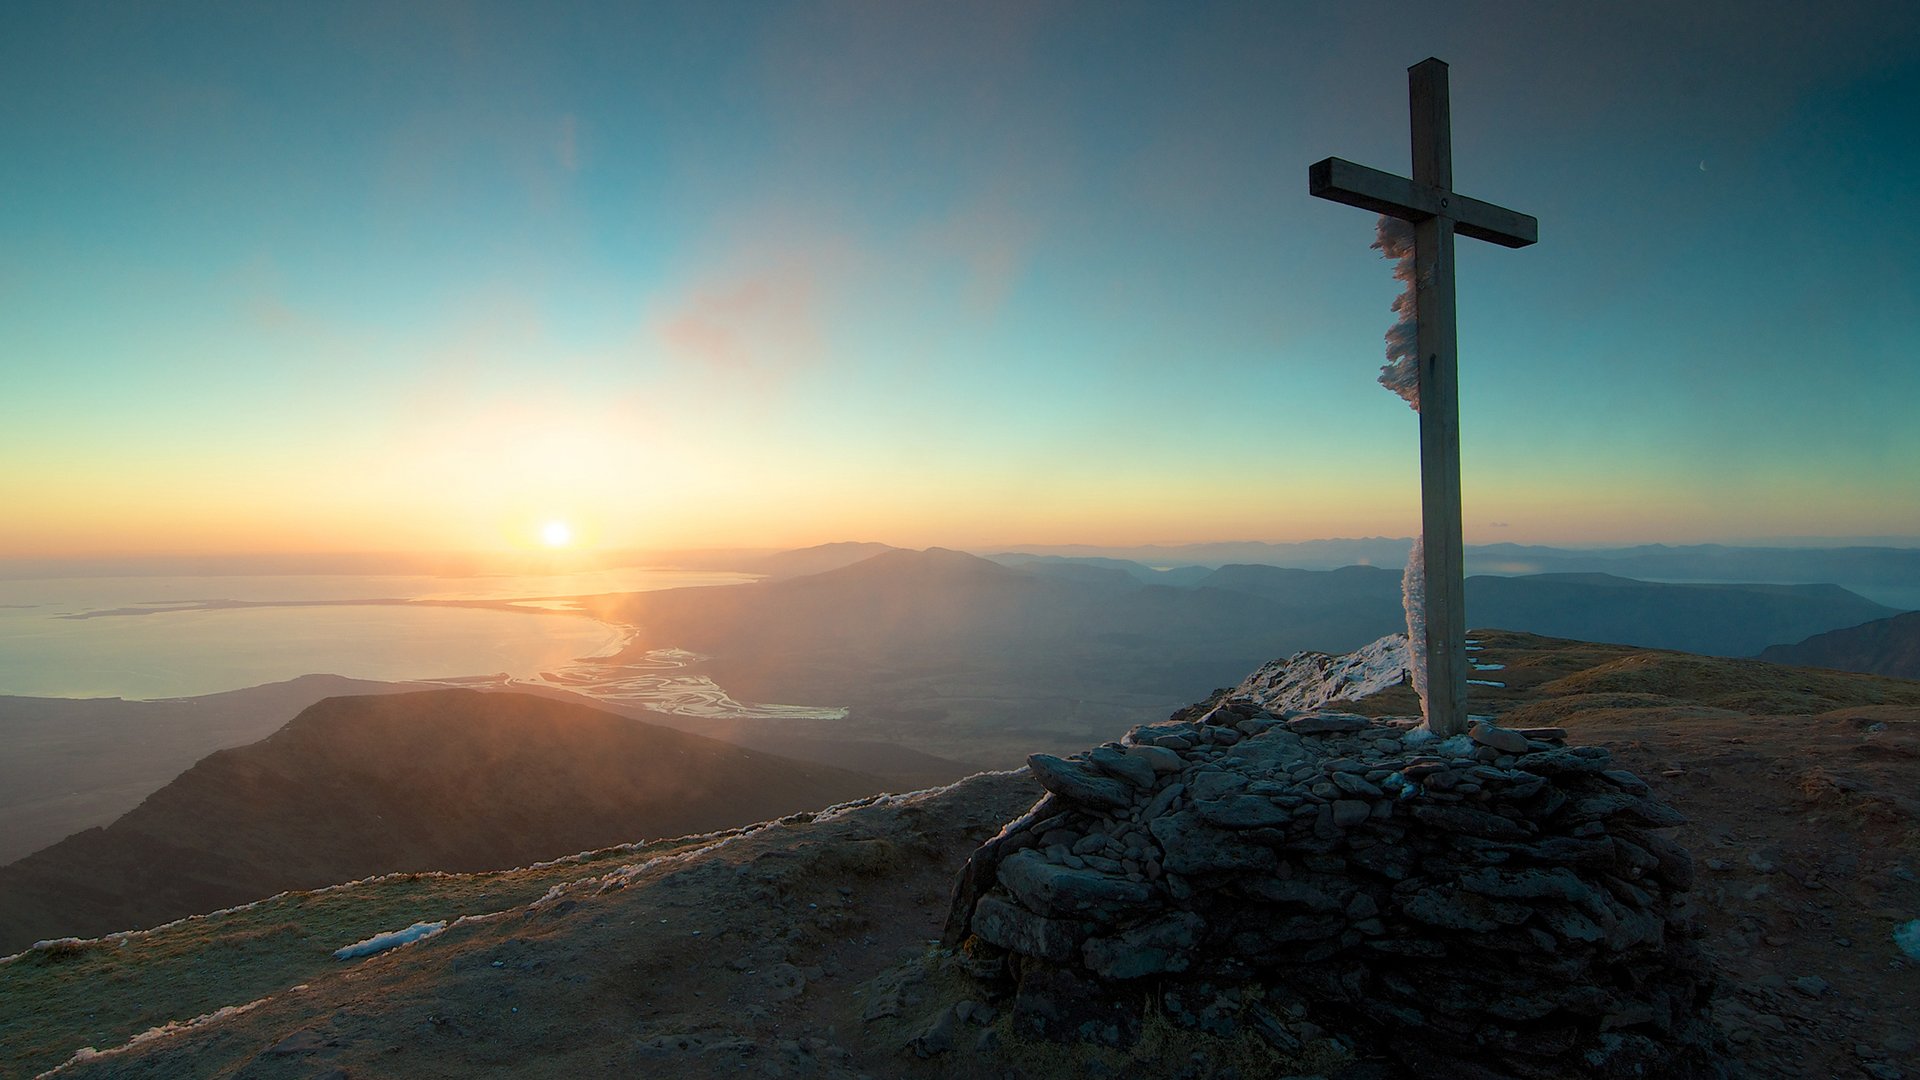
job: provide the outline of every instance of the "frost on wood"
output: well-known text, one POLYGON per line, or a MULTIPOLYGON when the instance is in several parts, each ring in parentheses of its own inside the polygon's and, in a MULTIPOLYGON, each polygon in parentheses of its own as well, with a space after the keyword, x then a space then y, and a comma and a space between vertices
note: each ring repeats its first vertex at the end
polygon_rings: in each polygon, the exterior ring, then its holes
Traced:
POLYGON ((1379 380, 1382 385, 1402 397, 1415 411, 1419 409, 1416 302, 1417 298, 1413 226, 1406 221, 1383 215, 1376 222, 1376 240, 1369 247, 1381 251, 1383 257, 1395 260, 1393 276, 1404 284, 1402 291, 1390 305, 1397 319, 1385 335, 1387 364, 1382 367, 1379 380))
POLYGON ((1419 699, 1423 718, 1431 722, 1427 681, 1426 621, 1423 534, 1414 536, 1408 562, 1403 573, 1402 590, 1409 654, 1408 662, 1409 680, 1419 699))

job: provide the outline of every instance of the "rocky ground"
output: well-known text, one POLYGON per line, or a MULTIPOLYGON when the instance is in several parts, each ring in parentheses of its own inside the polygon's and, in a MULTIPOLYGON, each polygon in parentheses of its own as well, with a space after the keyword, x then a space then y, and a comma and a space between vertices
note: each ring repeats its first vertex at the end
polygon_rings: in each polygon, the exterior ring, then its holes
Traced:
MULTIPOLYGON (((989 774, 943 789, 684 845, 661 857, 588 863, 533 903, 458 922, 437 936, 354 963, 316 959, 300 983, 230 1001, 241 1010, 101 1056, 80 1056, 56 1075, 314 1077, 525 1075, 1039 1077, 1118 1074, 1386 1076, 1385 1070, 1321 1045, 1307 1058, 1284 1061, 1255 1039, 1203 1037, 1152 1023, 1135 1051, 1067 1051, 1019 1036, 1007 1013, 936 949, 954 876, 967 854, 1041 793, 1026 774, 989 774)), ((1895 931, 1920 914, 1920 683, 1487 632, 1478 635, 1481 670, 1473 707, 1511 726, 1564 726, 1571 742, 1604 745, 1690 820, 1669 833, 1694 850, 1707 947, 1721 971, 1714 1016, 1734 1077, 1920 1077, 1912 1017, 1920 998, 1920 964, 1895 944, 1895 931)), ((66 993, 105 992, 140 977, 147 945, 133 940, 32 952, 0 968, 0 1021, 32 1015, 41 1003, 13 990, 71 964, 66 993)), ((240 914, 191 924, 203 939, 246 930, 268 949, 275 937, 240 914)), ((1375 716, 1413 712, 1407 690, 1376 693, 1353 708, 1375 716)), ((32 1075, 55 1061, 0 1055, 6 1075, 32 1075)), ((88 1016, 88 1030, 114 1030, 110 1017, 88 1016)), ((110 1045, 77 1030, 68 1045, 110 1045)))

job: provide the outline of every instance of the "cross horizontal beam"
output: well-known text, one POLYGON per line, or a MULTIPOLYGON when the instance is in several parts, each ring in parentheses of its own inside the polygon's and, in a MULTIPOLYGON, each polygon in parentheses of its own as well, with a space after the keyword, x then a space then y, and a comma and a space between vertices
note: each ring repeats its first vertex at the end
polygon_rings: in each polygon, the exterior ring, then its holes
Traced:
POLYGON ((1454 220, 1456 233, 1514 249, 1537 243, 1538 225, 1536 218, 1332 156, 1310 166, 1310 195, 1413 222, 1442 216, 1454 220))

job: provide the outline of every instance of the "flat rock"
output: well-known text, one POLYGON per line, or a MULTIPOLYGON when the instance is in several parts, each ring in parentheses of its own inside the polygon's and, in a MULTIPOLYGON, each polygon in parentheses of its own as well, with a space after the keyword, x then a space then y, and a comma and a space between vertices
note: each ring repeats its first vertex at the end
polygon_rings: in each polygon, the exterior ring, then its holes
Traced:
POLYGON ((1366 730, 1372 723, 1367 717, 1348 713, 1314 713, 1286 721, 1286 730, 1302 735, 1351 733, 1366 730))
POLYGON ((1194 810, 1207 823, 1231 829, 1242 829, 1285 824, 1293 819, 1291 810, 1277 805, 1266 797, 1248 794, 1233 794, 1210 800, 1195 801, 1194 810))
POLYGON ((1331 814, 1333 823, 1342 828, 1351 828, 1369 819, 1372 815, 1372 806, 1368 802, 1351 799, 1340 799, 1332 803, 1331 814))
POLYGON ((1504 753, 1515 754, 1524 753, 1528 748, 1528 738, 1518 732, 1485 723, 1476 723, 1469 729, 1469 737, 1475 742, 1481 745, 1491 747, 1504 753))
POLYGON ((1154 891, 1150 886, 1090 869, 1082 869, 1050 863, 1038 852, 1026 850, 1012 854, 1001 863, 997 873, 998 881, 1030 910, 1051 915, 1074 914, 1109 921, 1151 905, 1154 891))
POLYGON ((1490 897, 1517 899, 1557 899, 1580 903, 1592 903, 1599 893, 1569 870, 1561 867, 1512 870, 1485 868, 1466 873, 1461 880, 1462 887, 1471 892, 1490 897))
POLYGON ((1067 800, 1094 807, 1123 808, 1131 805, 1134 790, 1131 785, 1099 772, 1087 763, 1044 754, 1033 754, 1028 757, 1027 764, 1040 784, 1049 791, 1067 800))
POLYGON ((1076 922, 1049 918, 1032 913, 1009 901, 990 895, 978 901, 973 915, 972 930, 982 940, 1017 953, 1057 962, 1068 962, 1077 957, 1083 936, 1076 922))
POLYGON ((1528 838, 1534 831, 1531 826, 1491 813, 1457 805, 1418 804, 1411 807, 1410 813, 1418 821, 1447 831, 1494 840, 1516 840, 1528 838))
POLYGON ((1611 754, 1603 748, 1566 748, 1562 747, 1530 753, 1521 759, 1518 767, 1543 776, 1555 776, 1568 773, 1585 774, 1601 774, 1611 767, 1611 754), (1599 753, 1582 753, 1595 750, 1599 753))
POLYGON ((1175 751, 1161 746, 1135 744, 1127 747, 1125 752, 1132 756, 1146 761, 1151 769, 1158 774, 1178 773, 1184 766, 1184 761, 1175 751))
POLYGON ((1184 810, 1157 818, 1148 825, 1149 831, 1165 852, 1162 864, 1167 871, 1185 875, 1226 871, 1271 870, 1277 865, 1277 858, 1270 848, 1243 842, 1236 833, 1209 825, 1193 810, 1184 810))
POLYGON ((1150 788, 1153 784, 1157 774, 1152 764, 1144 759, 1111 747, 1103 746, 1094 749, 1089 755, 1091 764, 1102 772, 1126 781, 1138 788, 1150 788))
POLYGON ((1205 929, 1205 922, 1199 915, 1189 912, 1175 912, 1165 917, 1129 929, 1112 938, 1090 938, 1083 946, 1082 957, 1088 969, 1105 978, 1126 979, 1185 971, 1190 966, 1194 949, 1205 929))

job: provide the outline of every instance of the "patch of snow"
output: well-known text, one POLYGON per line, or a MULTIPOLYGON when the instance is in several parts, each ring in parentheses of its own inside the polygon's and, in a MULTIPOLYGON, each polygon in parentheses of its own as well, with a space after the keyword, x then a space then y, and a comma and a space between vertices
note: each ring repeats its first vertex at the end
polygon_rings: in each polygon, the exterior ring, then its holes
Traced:
POLYGON ((1896 928, 1893 934, 1894 941, 1900 950, 1910 959, 1920 960, 1920 919, 1913 919, 1896 928))
POLYGON ((1408 640, 1404 634, 1390 634, 1346 655, 1337 656, 1308 650, 1262 666, 1231 691, 1230 697, 1246 697, 1277 714, 1315 710, 1333 701, 1356 700, 1407 681, 1411 667, 1408 640))
POLYGON ((1474 670, 1483 671, 1492 671, 1503 670, 1505 665, 1501 663, 1487 662, 1483 662, 1475 660, 1470 660, 1470 664, 1474 670))
POLYGON ((1505 688, 1506 684, 1500 681, 1476 679, 1467 679, 1468 685, 1476 685, 1497 688, 1505 688))
POLYGON ((444 919, 432 922, 418 922, 404 929, 382 933, 336 950, 333 955, 336 960, 349 960, 371 955, 433 936, 445 930, 448 922, 444 919))
POLYGON ((1477 746, 1469 736, 1461 734, 1452 736, 1440 742, 1436 748, 1437 752, 1452 757, 1465 757, 1471 755, 1477 746))

